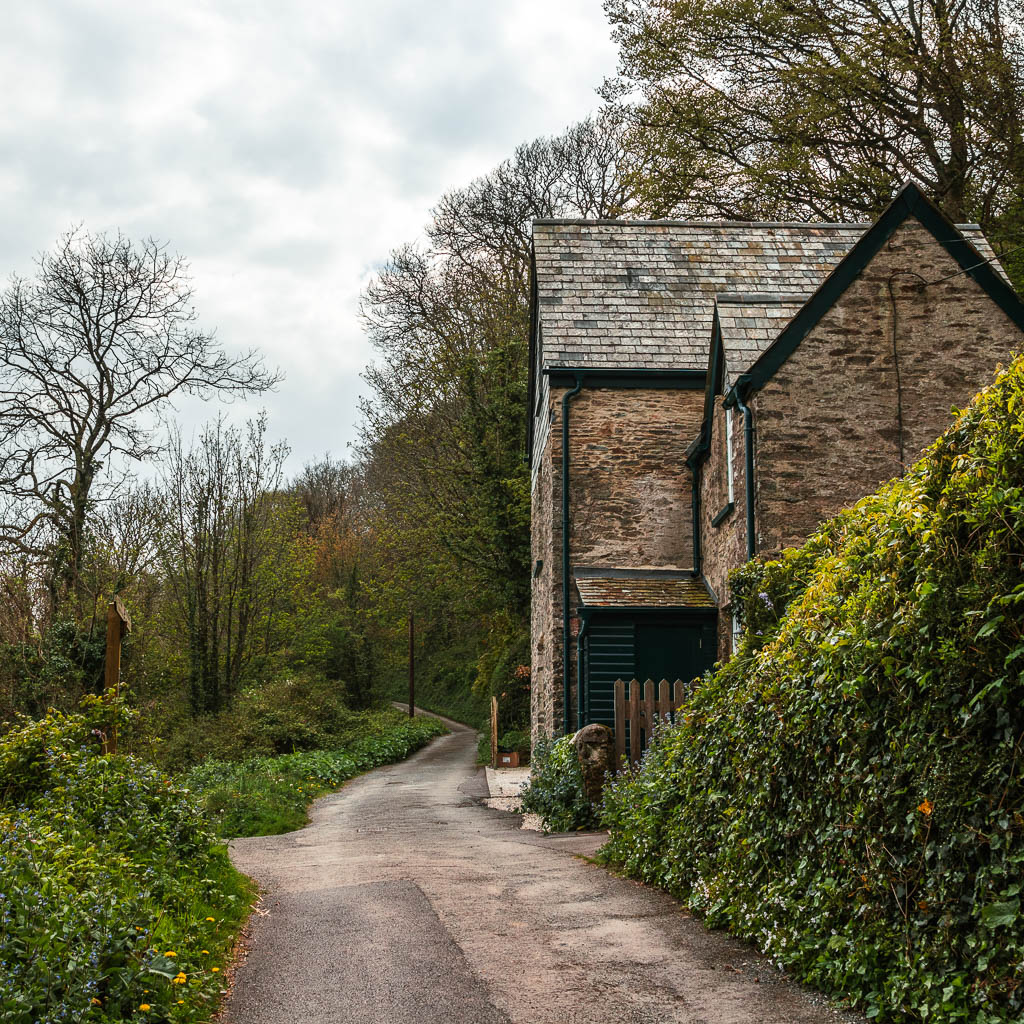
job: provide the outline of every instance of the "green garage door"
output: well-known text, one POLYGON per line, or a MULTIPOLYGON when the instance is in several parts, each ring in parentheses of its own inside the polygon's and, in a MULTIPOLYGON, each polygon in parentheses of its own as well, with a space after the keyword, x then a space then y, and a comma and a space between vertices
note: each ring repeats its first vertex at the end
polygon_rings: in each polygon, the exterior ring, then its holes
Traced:
POLYGON ((661 680, 688 682, 712 666, 716 658, 716 622, 713 614, 676 614, 628 615, 594 612, 591 617, 585 637, 583 671, 585 691, 585 721, 614 725, 614 683, 616 679, 661 680))

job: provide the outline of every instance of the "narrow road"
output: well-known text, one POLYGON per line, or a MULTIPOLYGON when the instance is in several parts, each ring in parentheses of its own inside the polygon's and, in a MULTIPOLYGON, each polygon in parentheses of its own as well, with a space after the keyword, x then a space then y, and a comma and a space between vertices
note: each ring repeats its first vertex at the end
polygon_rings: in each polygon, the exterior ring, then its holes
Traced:
POLYGON ((667 896, 618 878, 572 854, 593 852, 600 839, 586 836, 544 837, 518 829, 519 818, 479 805, 484 786, 475 765, 476 734, 460 726, 407 761, 369 773, 314 804, 310 826, 285 836, 234 840, 232 860, 265 888, 264 912, 253 920, 249 956, 239 967, 225 1017, 230 1024, 414 1024, 664 1024, 668 1022, 830 1024, 847 1019, 787 982, 743 944, 706 930, 667 896))

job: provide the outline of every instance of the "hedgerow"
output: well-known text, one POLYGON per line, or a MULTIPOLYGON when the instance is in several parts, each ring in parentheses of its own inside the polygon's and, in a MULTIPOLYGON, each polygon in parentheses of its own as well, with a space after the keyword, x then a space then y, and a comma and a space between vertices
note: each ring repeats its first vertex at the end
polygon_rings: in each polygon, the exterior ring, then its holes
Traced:
POLYGON ((395 710, 360 715, 363 734, 339 749, 297 752, 276 757, 259 757, 240 762, 209 760, 190 770, 184 777, 186 787, 197 794, 209 819, 220 835, 226 838, 245 836, 278 834, 302 827, 307 819, 307 807, 314 798, 336 788, 349 779, 372 768, 404 759, 435 737, 448 731, 438 720, 425 717, 411 718, 395 710))
POLYGON ((232 868, 192 799, 170 776, 133 757, 104 755, 88 715, 51 713, 40 721, 20 720, 0 741, 0 1020, 14 1024, 53 1024, 57 1022, 172 1021, 208 1020, 221 995, 221 967, 253 894, 250 884, 232 868))
POLYGON ((858 1005, 878 1020, 1009 1022, 1024 1016, 1024 790, 1020 780, 1024 738, 1024 362, 1018 360, 970 405, 910 472, 824 526, 803 548, 767 565, 751 564, 736 576, 746 630, 740 653, 695 689, 678 726, 663 731, 639 770, 623 774, 606 790, 607 857, 635 876, 670 890, 716 925, 746 937, 801 978, 858 1005))

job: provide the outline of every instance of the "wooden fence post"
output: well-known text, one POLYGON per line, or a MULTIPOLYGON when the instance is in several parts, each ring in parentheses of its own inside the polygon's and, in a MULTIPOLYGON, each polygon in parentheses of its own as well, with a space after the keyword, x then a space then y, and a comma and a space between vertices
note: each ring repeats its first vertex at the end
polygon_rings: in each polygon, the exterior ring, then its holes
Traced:
POLYGON ((498 701, 496 696, 491 696, 490 720, 491 742, 491 764, 492 768, 497 769, 498 753, 498 701))
POLYGON ((113 700, 114 712, 109 739, 105 742, 105 752, 117 754, 117 710, 119 702, 120 662, 122 639, 125 634, 131 631, 131 620, 119 599, 115 597, 108 607, 105 659, 105 672, 104 685, 106 697, 113 700))

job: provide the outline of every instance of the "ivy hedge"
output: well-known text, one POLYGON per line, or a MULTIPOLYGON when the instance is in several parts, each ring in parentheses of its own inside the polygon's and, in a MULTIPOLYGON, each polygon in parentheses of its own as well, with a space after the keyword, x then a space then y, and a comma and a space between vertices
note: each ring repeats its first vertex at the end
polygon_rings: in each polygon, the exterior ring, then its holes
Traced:
POLYGON ((1008 1022, 1024 1017, 1024 787, 1024 635, 1024 361, 1018 360, 981 393, 911 471, 826 524, 804 547, 768 564, 751 563, 733 577, 743 605, 744 637, 739 654, 696 687, 678 727, 664 730, 637 770, 620 775, 606 791, 604 814, 611 836, 604 855, 634 876, 666 888, 717 925, 752 941, 798 977, 855 1005, 877 1020, 1008 1022))

